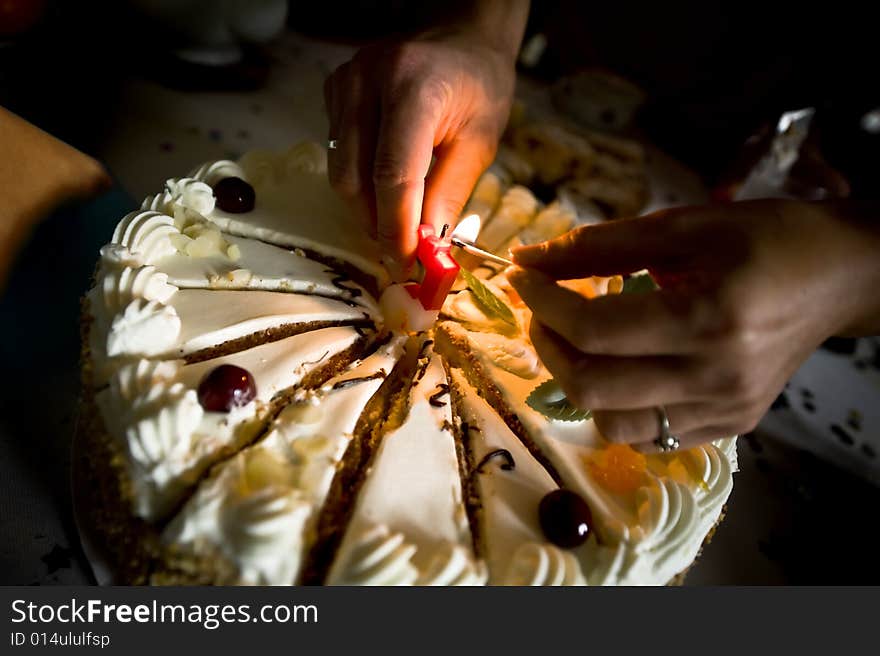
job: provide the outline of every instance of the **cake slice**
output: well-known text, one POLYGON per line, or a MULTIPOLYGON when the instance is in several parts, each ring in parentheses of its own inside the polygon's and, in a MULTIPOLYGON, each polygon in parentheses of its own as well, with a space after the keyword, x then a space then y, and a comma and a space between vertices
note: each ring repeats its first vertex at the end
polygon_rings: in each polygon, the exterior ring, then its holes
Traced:
POLYGON ((244 293, 237 291, 181 289, 169 299, 168 305, 174 309, 181 321, 181 329, 177 344, 166 352, 169 356, 185 358, 189 361, 207 359, 218 351, 229 353, 250 345, 327 327, 352 324, 373 328, 371 315, 361 307, 342 300, 312 295, 254 291, 244 293))
POLYGON ((488 222, 482 229, 477 240, 478 245, 492 252, 497 252, 512 238, 529 225, 536 215, 538 208, 538 202, 530 190, 525 187, 514 185, 507 190, 502 197, 497 208, 488 222))
POLYGON ((554 201, 539 211, 532 222, 514 237, 506 246, 507 250, 524 244, 530 245, 556 238, 573 228, 576 222, 576 217, 574 213, 561 205, 558 201, 554 201))
POLYGON ((168 543, 187 546, 195 552, 218 550, 236 565, 242 583, 271 585, 292 584, 297 578, 303 558, 313 542, 315 517, 324 502, 337 467, 366 405, 392 370, 402 351, 403 338, 397 337, 380 347, 375 353, 357 362, 316 390, 298 396, 298 400, 285 408, 274 421, 265 437, 221 465, 205 480, 164 532, 163 539, 168 543))
POLYGON ((252 211, 232 213, 216 206, 203 215, 227 233, 254 238, 281 246, 303 249, 317 257, 346 263, 371 276, 380 287, 388 280, 387 273, 381 262, 381 253, 376 242, 368 237, 364 228, 330 186, 327 174, 327 154, 325 148, 306 141, 284 152, 250 151, 237 163, 226 160, 204 164, 191 173, 191 177, 212 186, 225 177, 238 177, 252 185, 255 192, 255 203, 252 211))
POLYGON ((529 122, 515 128, 511 136, 512 145, 516 152, 529 161, 535 169, 538 180, 545 185, 553 185, 569 177, 587 177, 591 173, 595 158, 595 150, 585 138, 557 124, 529 122))
POLYGON ((139 358, 173 358, 202 359, 308 330, 342 324, 374 325, 378 318, 378 307, 371 295, 344 275, 300 254, 249 239, 225 236, 189 209, 175 206, 179 219, 154 211, 130 213, 117 225, 112 242, 103 248, 94 287, 88 292, 89 336, 95 384, 102 385, 121 364, 139 358))
POLYGON ((328 584, 345 585, 463 585, 484 583, 486 574, 484 565, 475 559, 472 539, 463 500, 458 457, 452 426, 449 390, 441 361, 435 356, 428 343, 420 358, 409 394, 406 415, 399 426, 383 436, 356 499, 354 509, 327 579, 328 584))
POLYGON ((326 327, 351 324, 369 328, 374 327, 369 314, 360 307, 341 300, 312 295, 254 291, 243 293, 238 291, 185 289, 174 291, 162 303, 129 297, 121 310, 110 306, 99 295, 96 288, 90 295, 90 306, 99 320, 92 326, 91 349, 96 361, 115 359, 113 363, 107 362, 107 370, 131 358, 186 359, 189 363, 245 349, 258 344, 326 327))
POLYGON ((319 385, 328 377, 356 357, 365 340, 353 327, 332 327, 271 342, 231 355, 189 365, 179 360, 162 362, 139 360, 123 366, 111 377, 109 385, 95 393, 95 400, 107 431, 120 447, 124 466, 124 494, 135 515, 153 521, 168 514, 211 464, 255 438, 278 407, 297 387, 319 385), (229 380, 207 377, 226 364, 247 372, 229 380), (218 408, 216 398, 232 398, 230 410, 218 408), (241 378, 249 374, 251 386, 241 378))
POLYGON ((487 170, 482 174, 474 188, 468 201, 462 213, 462 217, 474 214, 480 217, 481 224, 485 224, 495 211, 502 197, 502 183, 499 177, 491 170, 487 170))
POLYGON ((547 541, 540 528, 538 510, 542 497, 560 488, 543 466, 538 462, 498 415, 468 382, 460 369, 451 369, 451 377, 454 406, 461 420, 460 427, 461 437, 468 452, 469 480, 474 489, 472 495, 472 511, 476 516, 478 543, 489 570, 488 583, 492 585, 584 585, 585 580, 575 551, 564 550, 547 541))
POLYGON ((254 239, 226 234, 190 208, 176 206, 174 216, 150 210, 132 212, 122 219, 115 230, 111 243, 102 250, 102 263, 119 266, 138 266, 151 265, 167 276, 167 281, 179 288, 255 289, 318 294, 345 299, 376 308, 370 296, 343 272, 332 269, 327 264, 311 259, 301 250, 289 250, 254 239))

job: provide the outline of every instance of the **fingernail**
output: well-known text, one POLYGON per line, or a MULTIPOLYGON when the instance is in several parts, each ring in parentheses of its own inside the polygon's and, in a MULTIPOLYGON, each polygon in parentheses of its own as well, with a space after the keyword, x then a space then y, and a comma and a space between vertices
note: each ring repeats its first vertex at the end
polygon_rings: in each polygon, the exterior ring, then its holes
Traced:
POLYGON ((508 279, 514 286, 519 287, 527 286, 532 287, 539 285, 555 284, 553 280, 547 276, 533 269, 526 269, 516 265, 508 274, 508 279))
POLYGON ((530 246, 519 246, 510 250, 511 257, 516 264, 527 265, 534 260, 533 254, 535 251, 534 247, 530 246))

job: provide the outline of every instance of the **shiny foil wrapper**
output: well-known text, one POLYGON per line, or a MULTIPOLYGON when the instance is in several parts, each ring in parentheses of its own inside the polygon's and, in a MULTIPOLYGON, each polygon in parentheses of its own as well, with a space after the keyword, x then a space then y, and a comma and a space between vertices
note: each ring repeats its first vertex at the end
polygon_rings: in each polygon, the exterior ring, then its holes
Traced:
POLYGON ((849 184, 842 174, 827 163, 820 150, 814 129, 815 108, 808 107, 784 112, 779 118, 772 130, 765 130, 755 135, 747 142, 738 169, 732 180, 717 189, 715 195, 717 199, 742 201, 763 198, 783 198, 807 200, 819 200, 849 196, 849 184))

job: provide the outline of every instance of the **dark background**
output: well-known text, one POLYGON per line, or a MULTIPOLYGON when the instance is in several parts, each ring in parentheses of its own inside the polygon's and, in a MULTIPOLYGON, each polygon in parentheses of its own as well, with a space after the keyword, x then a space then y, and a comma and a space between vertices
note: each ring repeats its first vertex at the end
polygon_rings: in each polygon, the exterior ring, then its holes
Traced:
MULTIPOLYGON (((870 3, 836 2, 832 4, 676 1, 663 3, 616 1, 534 0, 526 35, 544 32, 550 45, 533 73, 548 82, 585 67, 602 66, 630 78, 647 92, 648 101, 639 122, 649 137, 668 152, 700 171, 710 183, 722 175, 747 137, 786 110, 809 106, 818 107, 823 151, 834 165, 847 173, 861 196, 876 194, 880 135, 866 135, 857 122, 867 110, 880 106, 880 88, 875 49, 877 11, 869 9, 870 3)), ((198 84, 219 89, 259 85, 270 62, 254 47, 242 67, 193 75, 167 53, 182 41, 179 34, 140 15, 125 2, 103 1, 71 3, 46 1, 42 20, 0 47, 0 103, 89 153, 99 147, 120 79, 135 72, 175 85, 198 84)), ((363 2, 290 3, 288 25, 306 34, 357 43, 420 30, 459 10, 463 2, 423 3, 372 0, 363 2)))

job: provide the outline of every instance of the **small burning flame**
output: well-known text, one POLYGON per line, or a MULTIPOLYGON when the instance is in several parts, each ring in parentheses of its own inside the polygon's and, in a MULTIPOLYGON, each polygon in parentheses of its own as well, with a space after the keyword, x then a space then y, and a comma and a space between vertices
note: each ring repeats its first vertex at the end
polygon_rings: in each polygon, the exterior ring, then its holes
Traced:
POLYGON ((510 266, 513 263, 508 259, 497 255, 476 246, 475 242, 479 233, 481 225, 481 219, 476 213, 463 218, 449 237, 450 242, 470 255, 506 266, 510 266))
POLYGON ((481 220, 478 214, 471 214, 460 221, 452 233, 451 237, 466 243, 473 244, 475 243, 481 227, 481 220))

